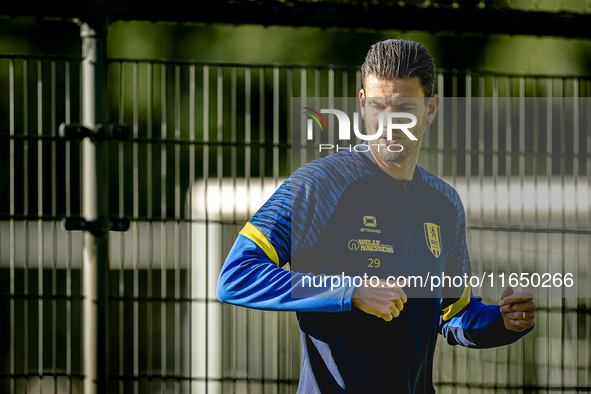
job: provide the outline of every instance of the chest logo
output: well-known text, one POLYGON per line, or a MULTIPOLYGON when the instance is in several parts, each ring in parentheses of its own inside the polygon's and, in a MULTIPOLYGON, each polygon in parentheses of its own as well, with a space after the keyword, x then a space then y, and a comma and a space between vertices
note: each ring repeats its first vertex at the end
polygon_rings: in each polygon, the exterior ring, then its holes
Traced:
POLYGON ((424 223, 424 228, 426 240, 427 245, 432 254, 437 258, 441 255, 441 248, 440 227, 433 223, 424 223))
POLYGON ((381 244, 381 240, 359 239, 351 239, 348 243, 348 248, 353 251, 383 252, 384 253, 393 253, 393 246, 389 245, 381 244))
POLYGON ((364 227, 360 228, 361 233, 362 232, 366 232, 381 233, 381 230, 376 228, 377 226, 377 218, 374 216, 364 215, 363 217, 363 221, 364 227))
POLYGON ((377 219, 373 216, 367 216, 367 215, 363 217, 364 225, 368 227, 376 227, 377 225, 377 219))

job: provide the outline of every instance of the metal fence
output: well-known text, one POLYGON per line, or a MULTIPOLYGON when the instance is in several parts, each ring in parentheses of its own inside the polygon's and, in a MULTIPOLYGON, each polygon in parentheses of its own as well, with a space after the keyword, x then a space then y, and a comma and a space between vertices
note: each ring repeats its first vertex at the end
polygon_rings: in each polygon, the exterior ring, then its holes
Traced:
MULTIPOLYGON (((107 363, 110 393, 290 393, 296 390, 300 365, 300 340, 295 314, 249 310, 219 303, 214 292, 222 262, 243 225, 290 172, 290 97, 352 97, 361 87, 359 68, 329 66, 203 64, 187 61, 108 60, 108 109, 110 122, 130 124, 132 137, 127 141, 109 141, 108 172, 110 215, 131 219, 129 231, 109 234, 110 272, 107 363)), ((83 215, 83 143, 58 137, 59 123, 82 123, 82 58, 0 56, 0 185, 0 342, 0 393, 81 393, 89 356, 83 352, 84 290, 83 233, 63 230, 61 219, 83 215)), ((459 127, 454 114, 439 117, 424 143, 419 163, 458 187, 467 209, 469 249, 474 263, 503 261, 515 269, 527 261, 556 253, 564 268, 565 249, 575 247, 574 259, 582 275, 589 275, 591 168, 591 108, 578 108, 587 126, 558 131, 551 128, 530 134, 523 127, 504 136, 497 131, 485 135, 486 127, 459 127), (576 221, 560 220, 528 227, 516 213, 505 228, 485 218, 484 193, 473 199, 475 190, 511 186, 521 191, 517 213, 523 210, 529 181, 535 180, 561 191, 563 198, 538 210, 557 210, 563 219, 574 208, 576 221), (570 204, 564 193, 583 197, 570 204)), ((498 349, 478 351, 438 344, 434 379, 438 392, 466 392, 478 387, 482 392, 591 391, 591 294, 574 300, 538 300, 536 330, 519 343, 498 349)), ((437 73, 437 92, 444 97, 590 97, 591 79, 574 76, 503 75, 494 73, 442 70, 437 73)))

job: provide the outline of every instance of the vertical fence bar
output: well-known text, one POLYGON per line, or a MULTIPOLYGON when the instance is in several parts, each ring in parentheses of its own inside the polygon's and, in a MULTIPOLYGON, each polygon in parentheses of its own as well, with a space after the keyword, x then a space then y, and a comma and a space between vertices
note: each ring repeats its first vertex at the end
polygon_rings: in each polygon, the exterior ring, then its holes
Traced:
MULTIPOLYGON (((452 105, 451 140, 451 173, 453 181, 453 186, 456 187, 456 180, 458 169, 458 165, 457 161, 458 155, 458 144, 457 140, 458 134, 457 128, 458 128, 458 73, 457 69, 452 69, 452 105)), ((455 351, 454 354, 455 357, 455 351)))
POLYGON ((437 177, 443 177, 443 167, 444 159, 443 155, 444 141, 444 117, 445 111, 444 82, 444 75, 441 71, 437 76, 438 80, 438 95, 443 99, 440 102, 440 111, 438 112, 439 116, 437 116, 438 120, 437 129, 437 177))
POLYGON ((278 187, 279 163, 279 110, 280 100, 279 77, 279 68, 275 67, 273 69, 273 176, 275 187, 278 187))
POLYGON ((175 232, 174 253, 175 285, 175 303, 174 301, 175 323, 175 393, 180 393, 180 384, 181 338, 180 303, 180 238, 181 202, 180 169, 180 151, 181 125, 181 116, 180 112, 181 108, 180 75, 180 64, 175 66, 175 109, 175 178, 175 217, 174 228, 175 232))
MULTIPOLYGON (((216 137, 217 145, 217 180, 219 192, 219 196, 221 197, 221 191, 224 165, 223 154, 223 148, 222 144, 223 140, 223 129, 224 125, 223 110, 223 87, 224 83, 223 78, 223 67, 217 67, 217 97, 216 108, 217 120, 216 124, 217 126, 217 133, 216 137)), ((220 214, 221 212, 221 204, 219 204, 220 214)))
POLYGON ((181 383, 179 379, 181 375, 181 308, 180 299, 181 295, 180 244, 181 196, 181 163, 180 159, 181 151, 180 141, 181 137, 181 67, 177 64, 174 68, 174 136, 175 140, 174 149, 174 238, 174 296, 175 300, 174 305, 174 310, 175 330, 174 334, 175 356, 174 364, 175 384, 175 393, 180 393, 181 383))
MULTIPOLYGON (((84 387, 84 394, 108 393, 108 379, 109 375, 108 360, 109 345, 108 332, 108 273, 108 233, 99 238, 85 231, 83 253, 84 277, 84 305, 83 310, 84 344, 83 349, 85 370, 84 387)), ((97 24, 92 26, 86 23, 81 26, 81 34, 83 45, 82 76, 82 123, 92 130, 96 124, 106 122, 106 47, 105 40, 106 26, 97 24)), ((86 220, 94 220, 100 215, 108 215, 108 183, 106 178, 108 170, 108 145, 96 146, 86 137, 83 141, 83 214, 86 220), (103 186, 97 191, 97 181, 103 186)))
MULTIPOLYGON (((478 238, 479 242, 478 251, 478 264, 483 271, 485 266, 483 250, 485 246, 484 233, 484 180, 485 172, 484 163, 485 137, 484 125, 486 109, 485 102, 485 78, 482 74, 478 76, 479 87, 478 85, 479 98, 478 102, 479 106, 478 113, 478 171, 479 193, 478 218, 478 238)), ((479 384, 483 385, 486 381, 484 363, 485 365, 485 356, 483 352, 479 352, 480 380, 479 384)), ((485 296, 483 288, 483 296, 485 296)))
MULTIPOLYGON (((53 390, 55 394, 58 389, 57 380, 57 274, 56 270, 57 256, 57 222, 54 218, 52 221, 52 257, 51 261, 52 277, 52 287, 51 291, 52 297, 52 360, 53 390)), ((51 184, 51 206, 52 217, 55 218, 57 214, 57 194, 56 177, 57 173, 56 136, 56 66, 53 59, 50 64, 51 80, 50 92, 51 94, 51 164, 52 171, 51 184)))
MULTIPOLYGON (((244 126, 245 134, 245 164, 246 200, 246 220, 249 220, 251 216, 251 211, 250 207, 251 203, 250 197, 251 197, 250 183, 251 173, 251 144, 252 140, 251 129, 251 91, 252 87, 251 74, 251 68, 246 66, 245 71, 245 122, 244 126)), ((250 331, 252 321, 251 317, 252 313, 250 308, 246 310, 246 340, 245 347, 247 352, 246 357, 246 372, 247 380, 246 393, 249 394, 251 393, 252 380, 251 382, 252 375, 250 351, 251 343, 250 344, 251 329, 250 331)))
MULTIPOLYGON (((307 106, 307 69, 302 67, 300 70, 300 96, 302 97, 302 101, 299 105, 304 107, 307 106)), ((300 166, 307 162, 307 142, 304 133, 300 133, 300 142, 299 162, 300 166)), ((300 115, 300 123, 305 122, 305 116, 302 112, 300 115)))
POLYGON ((152 147, 153 107, 153 62, 147 63, 146 92, 146 134, 147 138, 146 151, 146 177, 147 201, 146 206, 148 224, 147 251, 148 251, 147 284, 146 293, 148 301, 146 314, 147 328, 146 337, 147 335, 147 367, 148 389, 149 393, 153 391, 152 381, 153 369, 153 329, 154 325, 153 316, 153 308, 155 300, 153 293, 153 271, 154 255, 153 251, 154 245, 153 233, 154 229, 153 224, 153 178, 152 147))
POLYGON ((360 69, 357 69, 355 73, 355 94, 357 98, 358 96, 358 95, 360 91, 363 87, 362 74, 360 69))
MULTIPOLYGON (((518 272, 526 272, 524 246, 526 242, 525 231, 525 212, 524 189, 525 165, 525 132, 526 122, 525 113, 526 109, 525 104, 525 78, 522 74, 519 78, 519 171, 520 193, 520 199, 519 238, 520 251, 518 264, 517 268, 518 272)), ((517 347, 518 357, 517 356, 518 363, 521 367, 517 372, 517 383, 523 385, 527 383, 524 381, 525 341, 520 341, 520 345, 517 347)))
MULTIPOLYGON (((546 180, 548 195, 548 205, 547 203, 548 220, 547 227, 552 229, 552 188, 551 184, 552 170, 552 120, 553 100, 552 79, 548 77, 546 81, 547 88, 547 92, 546 137, 546 180)), ((553 330, 550 324, 551 321, 550 316, 552 312, 553 303, 550 297, 550 291, 548 290, 546 321, 546 326, 548 327, 547 336, 548 361, 547 370, 547 385, 550 386, 553 380, 552 367, 552 359, 553 351, 551 337, 553 330)), ((552 232, 548 232, 548 250, 552 249, 552 232)), ((546 272, 550 272, 550 256, 548 256, 547 263, 546 272)))
MULTIPOLYGON (((66 393, 72 394, 73 390, 72 371, 72 276, 71 268, 72 258, 72 239, 71 232, 67 232, 66 235, 66 374, 68 379, 66 382, 66 393)), ((71 177, 71 145, 69 140, 65 140, 65 213, 68 218, 71 214, 71 191, 70 187, 71 177)), ((70 79, 71 79, 70 70, 71 65, 68 60, 65 64, 65 124, 71 123, 71 90, 70 79)))
MULTIPOLYGON (((210 253, 207 257, 207 272, 205 286, 205 295, 208 309, 210 309, 207 324, 211 329, 208 329, 208 342, 215 338, 221 344, 220 349, 214 346, 210 347, 212 359, 218 358, 215 363, 209 364, 211 369, 208 372, 216 382, 212 384, 212 392, 217 394, 218 392, 223 391, 224 386, 223 377, 223 368, 220 368, 223 364, 221 357, 215 357, 223 352, 223 335, 215 328, 218 323, 221 327, 225 327, 224 315, 222 310, 224 306, 215 304, 215 295, 212 296, 212 288, 209 280, 213 273, 213 269, 217 263, 216 259, 221 257, 219 252, 221 248, 221 244, 219 236, 219 229, 223 228, 222 204, 218 203, 217 206, 218 210, 215 214, 215 220, 219 223, 207 223, 206 225, 211 228, 208 241, 216 245, 212 247, 208 246, 210 253)), ((223 109, 224 111, 224 80, 223 76, 224 68, 218 65, 216 80, 216 139, 217 151, 216 179, 218 196, 222 198, 223 192, 222 187, 222 183, 224 171, 224 151, 223 146, 224 138, 223 134, 224 122, 223 109)))
POLYGON ((139 168, 139 147, 137 141, 139 130, 139 66, 138 62, 133 62, 133 124, 132 135, 134 140, 133 145, 133 218, 132 226, 133 242, 134 247, 133 252, 133 323, 133 390, 134 394, 139 394, 139 305, 138 301, 139 293, 139 274, 138 270, 140 247, 138 219, 139 215, 139 168))
MULTIPOLYGON (((125 295, 125 251, 127 238, 127 234, 120 234, 119 243, 119 260, 118 281, 119 279, 118 294, 118 336, 119 341, 118 348, 119 356, 118 360, 119 364, 119 393, 124 393, 125 389, 125 325, 125 303, 124 299, 125 295)), ((118 148, 118 214, 120 217, 124 216, 125 180, 124 157, 124 143, 120 140, 117 144, 118 148)), ((118 61, 118 67, 119 79, 118 83, 119 93, 118 123, 123 124, 125 121, 125 110, 124 106, 125 100, 124 92, 125 76, 125 69, 122 61, 118 61)))
MULTIPOLYGON (((245 171, 246 193, 246 216, 247 220, 250 219, 252 213, 250 207, 250 186, 252 161, 252 121, 251 104, 252 76, 250 67, 245 67, 245 94, 244 92, 245 103, 244 132, 245 137, 245 171)), ((247 366, 248 376, 250 376, 249 368, 250 366, 249 362, 250 358, 248 356, 247 361, 247 366)), ((247 341, 249 337, 249 333, 247 331, 247 341)), ((250 312, 248 312, 247 317, 250 316, 250 312)), ((247 324, 248 329, 251 327, 247 324)), ((247 387, 250 388, 250 383, 247 387)))
MULTIPOLYGON (((579 208, 578 204, 579 192, 578 186, 579 170, 579 150, 578 146, 579 132, 579 79, 574 77, 573 82, 573 170, 574 192, 574 205, 575 210, 574 219, 574 227, 575 231, 579 231, 579 208)), ((584 384, 579 373, 579 358, 580 356, 579 341, 580 334, 579 329, 579 321, 580 317, 581 303, 578 298, 582 295, 577 291, 577 298, 575 306, 576 309, 575 318, 573 342, 574 356, 574 370, 576 385, 581 388, 584 384)), ((574 234, 575 266, 573 276, 579 278, 579 234, 574 234)))
MULTIPOLYGON (((265 141, 265 72, 264 68, 260 68, 259 71, 259 146, 259 175, 261 178, 261 198, 264 192, 265 182, 265 147, 264 149, 265 141)), ((260 310, 260 319, 259 340, 261 345, 260 368, 261 390, 262 394, 265 394, 265 344, 264 340, 265 334, 265 311, 260 310)))
MULTIPOLYGON (((231 146, 231 177, 233 185, 232 192, 232 236, 235 237, 236 223, 236 203, 237 199, 236 186, 236 154, 236 126, 237 106, 236 102, 237 98, 237 78, 236 67, 231 67, 231 78, 230 85, 231 89, 230 100, 230 112, 231 134, 230 138, 231 146)), ((236 393, 238 374, 238 357, 239 352, 238 339, 238 310, 235 306, 231 306, 232 322, 232 353, 231 368, 233 381, 232 382, 232 393, 236 393)))
MULTIPOLYGON (((328 104, 330 109, 334 109, 334 101, 335 79, 335 72, 333 68, 328 69, 328 104)), ((336 142, 334 130, 334 117, 330 117, 329 119, 328 142, 336 145, 336 142)), ((341 107, 339 110, 343 110, 341 107)))
POLYGON ((161 318, 161 375, 161 393, 167 393, 167 384, 168 380, 167 367, 167 302, 166 295, 167 283, 166 278, 167 274, 166 267, 166 260, 168 247, 167 236, 167 190, 166 186, 167 162, 167 145, 166 143, 167 135, 167 69, 166 64, 162 63, 161 67, 161 143, 160 147, 161 167, 160 186, 161 184, 160 247, 161 289, 160 296, 161 318))
MULTIPOLYGON (((466 189, 469 197, 470 186, 471 170, 471 128, 472 94, 472 80, 470 70, 466 70, 465 81, 466 88, 465 121, 465 167, 466 189)), ((465 207, 466 239, 467 244, 471 245, 472 238, 470 229, 471 225, 471 203, 467 203, 465 207)), ((464 371, 470 371, 469 357, 465 355, 464 360, 464 371)), ((467 373, 466 380, 467 385, 471 383, 471 379, 469 379, 470 374, 467 373)))
POLYGON ((44 245, 43 222, 43 120, 43 96, 43 87, 42 74, 43 68, 42 61, 38 59, 37 64, 37 133, 38 137, 37 144, 37 212, 38 216, 37 225, 37 252, 38 274, 38 325, 37 329, 38 337, 38 366, 40 394, 43 394, 43 380, 44 374, 43 355, 44 351, 43 338, 43 300, 44 302, 43 275, 44 245))
MULTIPOLYGON (((458 143, 457 141, 458 133, 457 129, 458 125, 457 117, 458 117, 458 85, 457 69, 452 69, 451 82, 451 104, 452 108, 451 115, 451 122, 452 126, 451 131, 451 168, 452 186, 456 188, 457 170, 458 143)), ((452 350, 452 359, 453 375, 454 382, 459 383, 458 378, 458 370, 457 366, 458 362, 458 351, 455 349, 452 350)), ((459 387, 455 386, 453 388, 453 392, 457 393, 459 387)))
MULTIPOLYGON (((217 266, 219 258, 221 259, 221 248, 222 244, 220 236, 220 231, 223 227, 222 204, 218 203, 217 206, 216 219, 218 223, 207 223, 208 226, 212 225, 212 231, 209 235, 209 241, 217 245, 209 249, 211 253, 207 258, 206 295, 207 305, 211 310, 207 323, 211 328, 208 332, 208 340, 220 344, 219 348, 214 346, 211 353, 213 359, 217 359, 215 363, 210 364, 213 378, 217 380, 213 385, 214 389, 212 392, 217 393, 223 390, 223 365, 221 357, 216 357, 217 354, 221 354, 223 346, 223 338, 221 330, 214 328, 219 325, 224 328, 224 316, 222 311, 223 306, 216 301, 215 286, 211 286, 210 277, 215 275, 213 268, 217 266)), ((224 67, 217 67, 216 90, 217 96, 216 107, 217 123, 216 121, 217 165, 216 179, 218 195, 221 199, 223 195, 222 184, 224 169, 224 156, 223 147, 224 137, 223 133, 224 123, 224 79, 223 77, 224 67)))
MULTIPOLYGON (((203 69, 203 160, 204 201, 205 223, 204 229, 205 235, 205 251, 204 255, 207 263, 208 253, 209 231, 209 209, 208 202, 209 160, 209 77, 209 66, 205 65, 203 69)), ((204 345, 205 349, 204 364, 204 381, 205 393, 209 394, 209 372, 210 366, 209 359, 210 351, 208 337, 209 331, 207 322, 209 317, 209 309, 207 301, 207 291, 198 293, 203 295, 203 306, 205 319, 205 323, 200 325, 204 330, 204 345)), ((206 262, 204 274, 207 278, 208 270, 208 265, 206 262)), ((195 284, 199 283, 196 277, 194 279, 195 284)), ((197 291, 197 286, 194 286, 194 290, 197 291)))
MULTIPOLYGON (((427 167, 431 172, 436 173, 438 177, 442 176, 441 167, 439 165, 439 152, 443 150, 439 150, 440 136, 441 131, 441 138, 443 135, 443 108, 445 99, 443 95, 444 93, 444 78, 442 72, 438 70, 436 75, 437 79, 437 94, 440 98, 440 103, 437 114, 437 148, 435 152, 431 148, 431 141, 432 137, 431 132, 431 126, 424 126, 425 128, 429 127, 429 133, 425 139, 424 145, 427 151, 428 162, 427 167), (437 157, 437 169, 433 169, 431 166, 433 156, 437 157)), ((439 351, 438 354, 438 366, 439 382, 443 382, 444 371, 443 352, 439 351)), ((455 371, 455 364, 451 366, 455 371)))
MULTIPOLYGON (((512 130, 512 106, 513 102, 512 98, 512 82, 511 78, 507 78, 506 90, 511 99, 507 101, 506 112, 506 148, 505 157, 506 179, 507 194, 511 196, 512 156, 512 142, 511 138, 512 130)), ((507 385, 511 385, 511 367, 510 363, 512 350, 508 346, 507 351, 506 375, 507 385)), ((508 236, 507 242, 506 263, 506 269, 511 270, 511 252, 510 254, 512 237, 508 236)), ((510 223, 511 207, 511 199, 507 198, 507 219, 510 223)))
MULTIPOLYGON (((493 192, 494 196, 493 198, 494 204, 493 221, 492 225, 493 229, 493 255, 492 270, 495 275, 499 272, 498 267, 499 234, 498 229, 498 168, 499 162, 498 158, 499 142, 499 93, 498 78, 496 75, 493 77, 492 100, 492 164, 493 192)), ((493 355, 494 370, 493 371, 492 381, 498 383, 499 349, 496 347, 493 355)), ((495 297, 494 293, 491 297, 495 297)))
POLYGON ((15 192, 15 142, 14 138, 15 134, 15 96, 14 85, 15 81, 14 70, 14 59, 9 59, 9 110, 10 160, 9 167, 10 185, 9 187, 10 199, 9 213, 10 217, 9 225, 10 247, 10 274, 10 333, 10 352, 9 356, 10 360, 10 393, 14 394, 16 382, 14 378, 15 372, 15 272, 15 238, 15 192))
MULTIPOLYGON (((540 256, 539 227, 539 201, 538 197, 539 155, 539 99, 539 87, 538 80, 534 79, 534 90, 533 95, 534 99, 533 116, 533 155, 534 159, 532 168, 533 172, 533 182, 534 212, 533 235, 534 239, 533 243, 534 251, 533 258, 536 263, 534 267, 539 269, 540 256)), ((533 346, 533 360, 538 360, 538 347, 536 341, 533 346)), ((535 329, 536 338, 540 336, 539 324, 535 329)), ((536 378, 535 383, 540 387, 540 381, 536 370, 536 378)), ((538 309, 541 309, 542 305, 538 305, 538 309)))
MULTIPOLYGON (((279 153, 279 88, 279 68, 275 67, 273 69, 273 149, 273 176, 274 188, 278 187, 279 153)), ((284 321, 285 313, 274 313, 273 316, 274 323, 277 325, 276 330, 277 335, 276 344, 276 354, 277 360, 275 364, 275 374, 277 393, 281 393, 280 375, 281 377, 281 365, 282 361, 281 356, 281 352, 282 342, 281 344, 283 326, 282 322, 284 321)))
MULTIPOLYGON (((292 131, 292 125, 293 113, 291 104, 293 96, 293 71, 291 68, 286 70, 287 72, 287 84, 286 105, 287 111, 286 128, 287 132, 286 141, 287 148, 285 149, 287 170, 288 174, 291 174, 291 147, 292 131)), ((286 336, 287 340, 286 349, 287 360, 286 365, 286 377, 284 378, 290 382, 286 384, 286 390, 292 387, 293 373, 292 375, 293 367, 292 359, 294 351, 292 347, 293 325, 295 321, 295 313, 290 313, 287 315, 286 336)))
MULTIPOLYGON (((586 103, 587 122, 586 131, 588 136, 591 132, 591 96, 591 80, 586 82, 587 88, 587 96, 584 102, 586 103)), ((587 192, 587 196, 591 196, 591 147, 587 142, 586 157, 587 192)), ((587 384, 591 383, 591 349, 587 345, 586 369, 587 371, 587 384)), ((591 308, 591 275, 587 275, 587 303, 586 301, 587 308, 591 308)), ((587 313, 586 325, 587 329, 587 335, 588 341, 591 340, 591 313, 587 313)), ((591 209, 587 208, 587 230, 591 230, 591 209)), ((591 242, 588 242, 588 256, 591 256, 591 242)))
MULTIPOLYGON (((188 181, 190 193, 189 200, 189 240, 189 254, 188 252, 189 259, 188 278, 192 278, 194 270, 192 265, 193 247, 192 238, 193 240, 193 224, 194 194, 193 190, 195 181, 195 119, 196 115, 195 110, 196 88, 195 71, 195 65, 191 64, 189 68, 189 139, 190 143, 189 148, 189 177, 188 181)), ((189 297, 191 301, 189 303, 189 312, 191 317, 196 314, 193 310, 193 280, 189 280, 189 297)), ((193 377, 193 366, 194 364, 193 357, 190 357, 189 376, 193 377)), ((191 334, 189 340, 191 352, 195 344, 191 334)), ((193 382, 189 381, 189 392, 193 394, 193 382)), ((189 325, 191 333, 195 329, 190 318, 191 324, 189 325)))
MULTIPOLYGON (((566 229, 565 210, 565 193, 564 188, 565 166, 566 162, 565 153, 566 148, 565 137, 564 102, 564 86, 565 80, 561 77, 560 82, 559 109, 560 125, 560 168, 561 190, 561 230, 566 229)), ((566 354, 567 349, 566 340, 566 316, 571 315, 571 312, 566 310, 566 301, 564 291, 564 287, 561 287, 562 296, 560 301, 561 305, 561 385, 564 386, 567 384, 567 380, 565 368, 566 354)), ((565 252, 566 233, 561 231, 561 273, 564 277, 565 269, 566 250, 565 252)))
MULTIPOLYGON (((321 79, 321 73, 319 69, 314 69, 314 88, 315 106, 317 107, 321 105, 320 99, 321 79)), ((315 149, 314 158, 317 159, 320 157, 320 152, 318 148, 318 144, 322 143, 322 136, 317 132, 314 137, 315 149)))
MULTIPOLYGON (((222 182, 224 173, 224 151, 223 146, 224 138, 223 134, 224 120, 223 112, 224 106, 224 89, 223 67, 217 66, 216 91, 216 117, 217 167, 216 178, 218 197, 223 198, 222 182)), ((215 263, 214 259, 219 258, 217 253, 221 245, 221 241, 219 246, 210 249, 213 253, 207 256, 207 264, 206 289, 205 293, 207 306, 212 312, 208 317, 207 324, 214 329, 208 330, 208 343, 210 339, 209 335, 214 337, 219 335, 219 331, 214 328, 213 320, 218 318, 216 305, 214 305, 215 296, 211 297, 211 289, 209 281, 210 276, 215 263)), ((212 392, 216 393, 224 388, 223 375, 223 369, 218 369, 219 364, 224 364, 217 359, 215 364, 211 363, 213 379, 223 379, 214 384, 212 392)), ((213 244, 219 234, 216 227, 223 228, 222 204, 218 202, 217 207, 216 218, 220 223, 211 223, 213 231, 209 234, 213 244)), ((219 318, 220 326, 225 328, 225 324, 223 311, 219 311, 221 315, 219 318)), ((221 337, 222 346, 219 350, 223 350, 223 336, 221 337)), ((230 324, 231 330, 234 331, 233 323, 230 324)), ((211 355, 216 354, 215 349, 211 355)), ((209 227, 210 223, 205 224, 209 227)), ((222 305, 218 306, 222 309, 222 305)))
POLYGON ((25 233, 24 240, 24 258, 25 262, 24 275, 24 343, 23 356, 24 366, 23 370, 25 378, 25 388, 28 384, 29 364, 29 302, 28 298, 29 294, 29 221, 28 217, 29 211, 29 182, 28 171, 29 153, 28 132, 28 73, 29 68, 27 58, 23 62, 23 136, 25 137, 23 141, 23 197, 24 207, 23 211, 24 215, 24 229, 25 233))

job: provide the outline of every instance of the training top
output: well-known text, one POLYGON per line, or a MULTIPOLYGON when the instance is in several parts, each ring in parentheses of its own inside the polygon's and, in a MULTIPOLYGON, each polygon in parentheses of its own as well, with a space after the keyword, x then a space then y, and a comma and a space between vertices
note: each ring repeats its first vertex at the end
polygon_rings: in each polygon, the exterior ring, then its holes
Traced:
POLYGON ((363 276, 382 278, 416 276, 430 281, 432 276, 471 276, 471 266, 466 243, 465 212, 457 192, 448 184, 416 164, 411 181, 394 179, 378 167, 370 153, 345 150, 313 161, 296 170, 248 222, 233 245, 219 276, 217 295, 220 301, 261 310, 296 311, 303 345, 303 354, 298 394, 329 393, 434 393, 432 378, 433 356, 438 332, 448 344, 476 348, 489 348, 513 343, 532 329, 518 333, 505 329, 498 305, 484 305, 469 286, 438 286, 431 291, 416 284, 403 288, 409 299, 398 317, 388 322, 352 306, 352 294, 363 276), (280 268, 289 263, 290 271, 280 268))

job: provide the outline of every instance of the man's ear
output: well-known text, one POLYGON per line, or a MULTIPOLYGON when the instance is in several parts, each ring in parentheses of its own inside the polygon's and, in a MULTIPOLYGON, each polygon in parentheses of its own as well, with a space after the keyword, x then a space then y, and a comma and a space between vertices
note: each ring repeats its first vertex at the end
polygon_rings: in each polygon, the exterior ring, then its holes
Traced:
POLYGON ((440 97, 436 94, 435 94, 429 98, 428 105, 428 115, 429 119, 433 120, 435 118, 440 102, 440 97))
POLYGON ((365 115, 365 99, 366 99, 364 90, 362 89, 360 89, 359 93, 359 97, 361 112, 363 118, 365 115))

